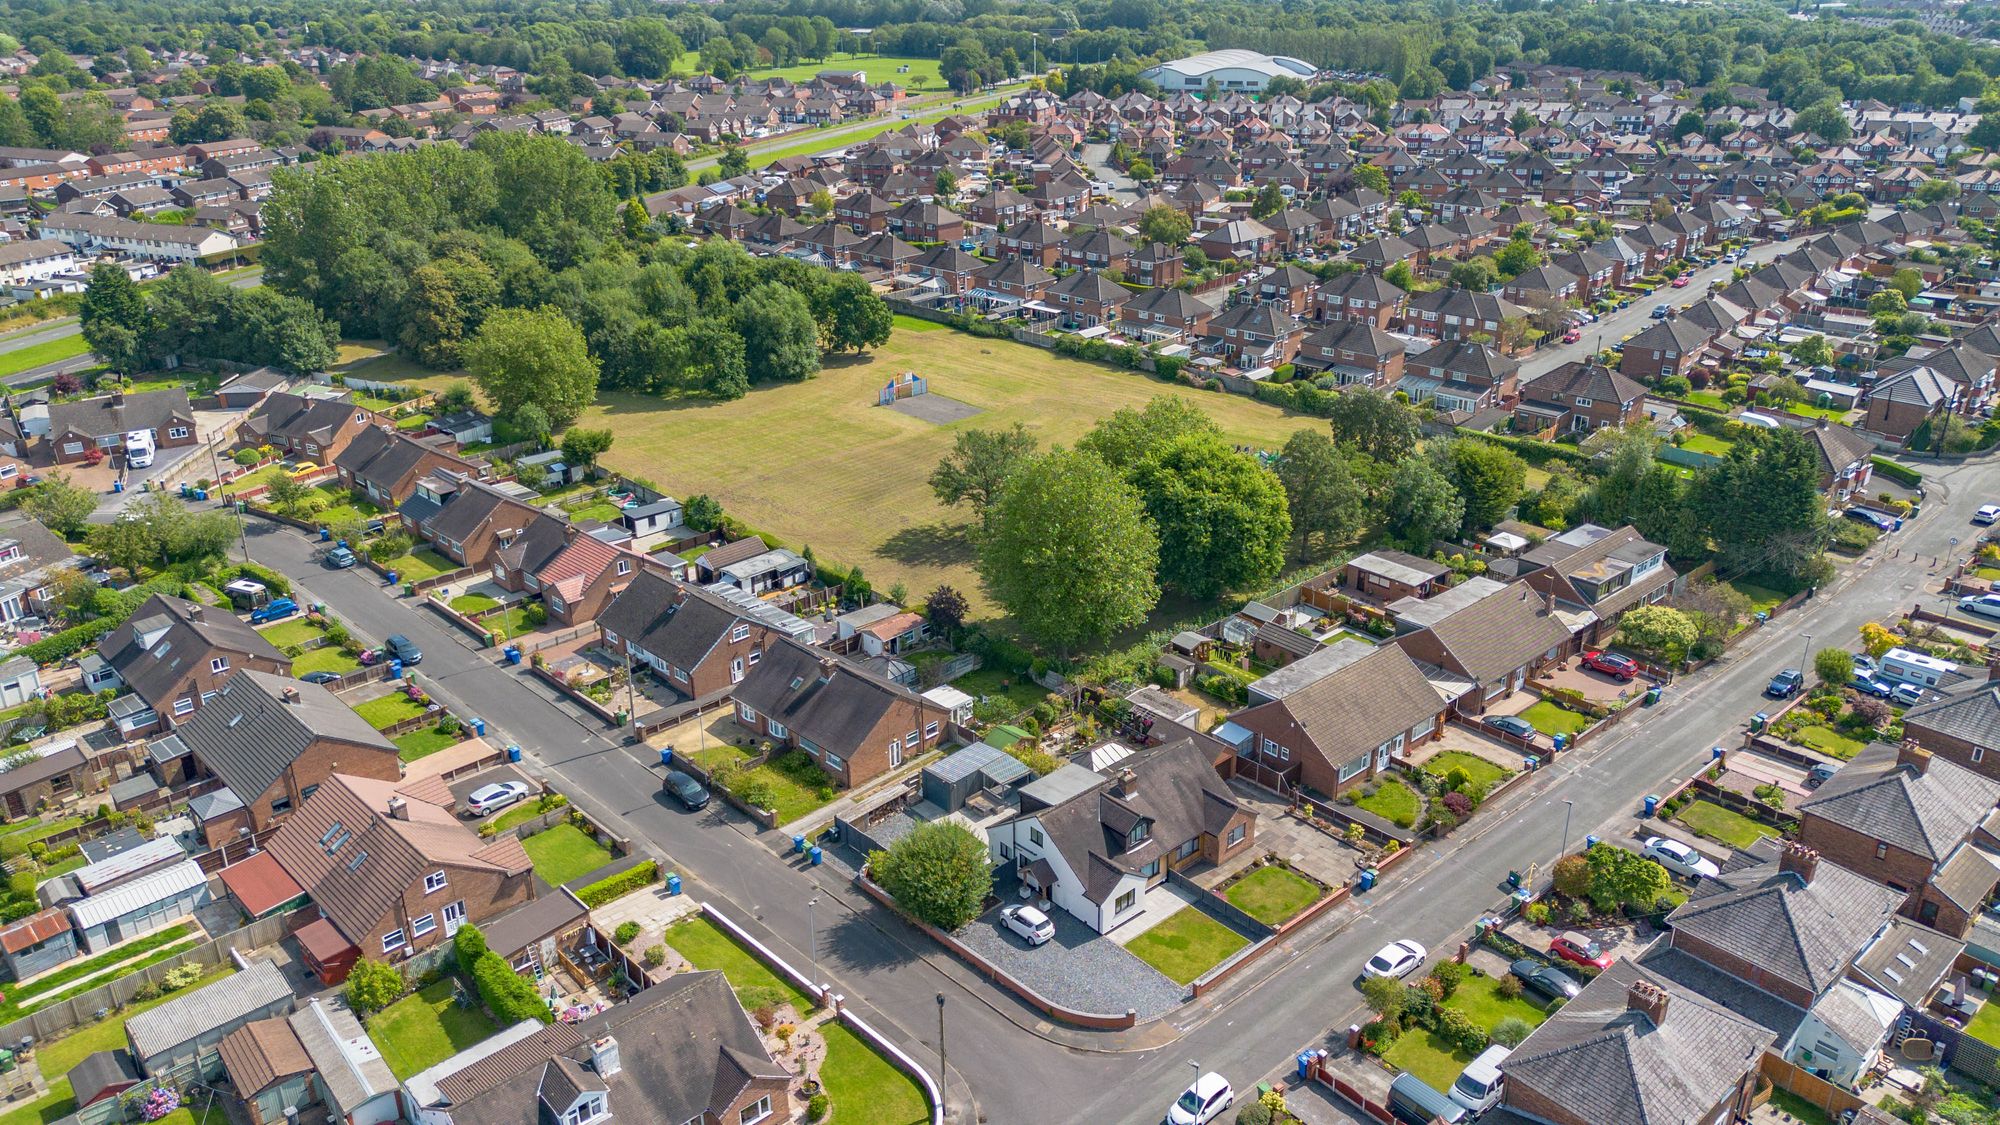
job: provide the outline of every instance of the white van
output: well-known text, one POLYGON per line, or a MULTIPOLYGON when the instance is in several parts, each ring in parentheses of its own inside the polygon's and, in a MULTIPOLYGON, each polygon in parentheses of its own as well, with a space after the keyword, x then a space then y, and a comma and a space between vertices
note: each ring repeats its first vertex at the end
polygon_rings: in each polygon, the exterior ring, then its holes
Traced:
POLYGON ((1960 671, 1957 664, 1923 653, 1899 647, 1890 650, 1879 660, 1881 675, 1893 681, 1933 688, 1938 687, 1945 678, 1960 671))
POLYGON ((1474 1115, 1480 1114, 1498 1104, 1503 1092, 1504 1077, 1500 1069, 1501 1063, 1512 1053, 1508 1047, 1492 1044, 1465 1068, 1448 1093, 1451 1100, 1464 1107, 1474 1115))
POLYGON ((147 430, 135 430, 126 434, 124 452, 128 468, 147 468, 153 463, 156 451, 154 439, 151 432, 147 430))

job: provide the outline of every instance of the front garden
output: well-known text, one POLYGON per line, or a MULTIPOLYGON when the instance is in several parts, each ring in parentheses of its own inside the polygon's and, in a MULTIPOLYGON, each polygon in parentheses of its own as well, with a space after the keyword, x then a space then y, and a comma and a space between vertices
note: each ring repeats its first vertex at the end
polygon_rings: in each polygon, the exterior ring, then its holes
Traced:
POLYGON ((386 570, 395 572, 400 582, 411 583, 423 581, 462 569, 459 565, 431 548, 421 547, 392 558, 375 560, 386 570))
POLYGON ((1519 717, 1534 727, 1539 733, 1552 738, 1558 735, 1571 737, 1588 728, 1592 721, 1588 716, 1572 710, 1553 700, 1546 698, 1538 701, 1520 713, 1519 717))
POLYGON ((400 689, 387 694, 368 700, 354 707, 355 712, 378 731, 427 714, 429 710, 429 703, 411 698, 408 691, 400 689))
POLYGON ((1250 940, 1192 906, 1186 906, 1126 943, 1125 949, 1178 984, 1188 985, 1248 945, 1250 940))
POLYGON ((730 935, 705 917, 696 916, 677 923, 664 932, 665 943, 698 970, 719 970, 725 974, 744 1009, 752 1012, 781 1005, 789 1005, 801 1015, 812 1011, 815 1006, 808 994, 762 963, 730 935))
POLYGON ((1393 774, 1384 774, 1371 783, 1362 785, 1358 792, 1350 791, 1353 796, 1351 804, 1403 828, 1413 828, 1422 809, 1421 799, 1415 791, 1393 774))
POLYGON ((1779 828, 1753 819, 1708 798, 1693 798, 1670 814, 1672 819, 1702 837, 1726 844, 1738 850, 1748 849, 1764 836, 1780 836, 1779 828))
POLYGON ((524 840, 523 845, 538 875, 552 887, 559 886, 610 863, 613 858, 611 851, 584 828, 576 824, 565 822, 553 826, 524 840))
POLYGON ((744 768, 728 762, 722 763, 711 774, 712 780, 739 800, 755 807, 774 811, 778 826, 791 823, 830 803, 838 793, 834 783, 811 757, 801 750, 788 750, 754 767, 744 768))
POLYGON ((1277 927, 1288 921, 1319 901, 1329 891, 1324 886, 1278 862, 1270 862, 1247 870, 1221 888, 1222 896, 1234 906, 1266 925, 1277 927))
POLYGON ((1511 976, 1495 979, 1472 967, 1451 960, 1436 965, 1426 976, 1407 984, 1392 978, 1374 978, 1364 982, 1363 993, 1375 1017, 1362 1028, 1363 1047, 1399 1069, 1411 1073, 1438 1091, 1449 1090, 1466 1064, 1493 1043, 1516 1046, 1548 1017, 1548 1010, 1524 996, 1520 982, 1511 976))
POLYGON ((1891 740, 1897 725, 1891 707, 1882 701, 1846 689, 1832 690, 1822 685, 1814 694, 1773 722, 1769 731, 1774 736, 1812 749, 1829 757, 1845 761, 1859 754, 1872 740, 1891 740))
POLYGON ((406 763, 411 762, 456 745, 466 737, 457 719, 448 716, 433 726, 419 728, 394 737, 390 740, 400 749, 400 760, 406 763))

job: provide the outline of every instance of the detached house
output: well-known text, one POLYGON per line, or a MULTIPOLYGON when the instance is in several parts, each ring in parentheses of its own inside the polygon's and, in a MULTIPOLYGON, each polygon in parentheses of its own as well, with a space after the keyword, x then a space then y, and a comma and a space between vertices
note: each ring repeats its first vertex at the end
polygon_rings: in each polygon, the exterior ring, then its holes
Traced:
POLYGON ((114 700, 111 716, 122 736, 130 737, 184 722, 215 696, 237 671, 251 670, 280 676, 289 673, 291 661, 237 615, 169 595, 153 594, 131 617, 103 637, 95 651, 82 655, 80 665, 86 691, 129 689, 131 699, 114 700))
POLYGON ((805 751, 842 787, 852 787, 894 770, 940 744, 948 711, 898 685, 835 656, 786 637, 775 637, 735 690, 737 719, 754 733, 805 751))
POLYGON ((127 395, 121 392, 97 398, 55 404, 49 407, 49 446, 58 465, 85 461, 94 450, 101 454, 122 453, 128 432, 145 431, 153 437, 157 448, 166 449, 190 446, 197 441, 193 412, 185 389, 178 389, 127 395))
POLYGON ((444 470, 475 477, 479 471, 471 462, 386 427, 372 426, 359 431, 333 462, 343 486, 361 492, 383 508, 394 508, 410 497, 419 478, 444 470))
POLYGON ((1573 605, 1588 607, 1595 617, 1582 635, 1589 644, 1605 643, 1616 630, 1618 619, 1630 608, 1660 601, 1674 591, 1679 577, 1666 560, 1667 548, 1644 539, 1631 525, 1615 530, 1587 522, 1553 537, 1522 555, 1521 577, 1529 587, 1573 605))
POLYGON ((1623 426, 1644 417, 1645 387, 1621 373, 1591 361, 1571 361, 1553 369, 1525 387, 1515 414, 1526 419, 1531 430, 1554 428, 1559 431, 1588 432, 1607 427, 1623 426))
POLYGON ((1239 756, 1257 764, 1246 776, 1275 788, 1274 779, 1306 787, 1330 798, 1390 770, 1410 749, 1436 736, 1448 704, 1409 655, 1394 645, 1375 646, 1349 638, 1312 653, 1258 680, 1250 691, 1253 705, 1230 716, 1230 722, 1250 736, 1237 748, 1239 756))

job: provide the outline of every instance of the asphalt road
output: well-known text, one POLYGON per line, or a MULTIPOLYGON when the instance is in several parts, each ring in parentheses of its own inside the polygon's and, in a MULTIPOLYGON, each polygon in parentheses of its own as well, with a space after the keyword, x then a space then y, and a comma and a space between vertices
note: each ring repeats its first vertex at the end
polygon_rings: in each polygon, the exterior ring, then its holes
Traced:
MULTIPOLYGON (((74 336, 80 333, 80 325, 76 317, 67 317, 0 333, 0 354, 74 336)), ((70 367, 68 360, 41 366, 8 378, 5 382, 11 386, 19 386, 36 378, 46 378, 65 370, 73 370, 95 365, 97 359, 89 355, 72 358, 81 361, 70 367)), ((227 284, 233 288, 246 288, 262 285, 262 266, 253 266, 244 272, 228 279, 227 284)))

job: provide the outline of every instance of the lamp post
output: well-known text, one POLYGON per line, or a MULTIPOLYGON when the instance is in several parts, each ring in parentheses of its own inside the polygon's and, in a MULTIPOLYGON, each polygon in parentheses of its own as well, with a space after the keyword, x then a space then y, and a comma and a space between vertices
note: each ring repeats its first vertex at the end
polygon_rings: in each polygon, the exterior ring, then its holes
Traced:
POLYGON ((812 962, 815 984, 819 975, 817 960, 816 914, 817 893, 808 899, 810 957, 812 962))
POLYGON ((1803 644, 1801 672, 1802 680, 1806 670, 1811 667, 1810 645, 1813 638, 1813 634, 1807 633, 1803 635, 1803 644))
POLYGON ((1558 861, 1567 856, 1567 844, 1570 832, 1571 818, 1573 811, 1573 799, 1564 799, 1565 813, 1562 848, 1558 856, 1558 861))
POLYGON ((944 993, 939 992, 935 995, 938 1011, 939 1045, 939 1069, 938 1080, 941 1099, 948 1085, 945 1031, 945 1018, 946 998, 944 993))

